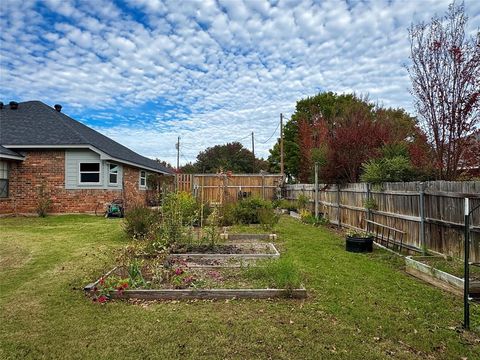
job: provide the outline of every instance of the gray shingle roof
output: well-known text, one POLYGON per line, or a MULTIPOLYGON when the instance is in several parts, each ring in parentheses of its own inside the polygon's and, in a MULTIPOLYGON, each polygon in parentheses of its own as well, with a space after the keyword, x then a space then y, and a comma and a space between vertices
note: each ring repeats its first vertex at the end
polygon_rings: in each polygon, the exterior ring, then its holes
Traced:
POLYGON ((153 169, 165 173, 173 173, 173 171, 159 164, 155 161, 140 155, 109 138, 47 105, 39 101, 20 102, 17 110, 12 110, 8 105, 0 110, 0 145, 26 145, 59 146, 88 145, 92 146, 114 158, 135 164, 139 166, 153 169))
POLYGON ((23 158, 23 156, 12 150, 6 148, 0 145, 0 157, 1 159, 2 155, 9 157, 19 158, 23 158))

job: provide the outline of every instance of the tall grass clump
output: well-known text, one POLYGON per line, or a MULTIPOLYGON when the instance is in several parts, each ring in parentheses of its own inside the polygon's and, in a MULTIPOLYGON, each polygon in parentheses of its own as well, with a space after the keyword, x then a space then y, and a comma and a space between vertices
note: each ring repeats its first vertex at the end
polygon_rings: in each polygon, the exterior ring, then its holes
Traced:
POLYGON ((272 288, 281 288, 289 290, 301 287, 301 277, 297 268, 293 262, 286 258, 281 258, 277 260, 266 260, 261 262, 257 262, 257 266, 249 267, 246 271, 247 278, 263 282, 265 286, 272 288))

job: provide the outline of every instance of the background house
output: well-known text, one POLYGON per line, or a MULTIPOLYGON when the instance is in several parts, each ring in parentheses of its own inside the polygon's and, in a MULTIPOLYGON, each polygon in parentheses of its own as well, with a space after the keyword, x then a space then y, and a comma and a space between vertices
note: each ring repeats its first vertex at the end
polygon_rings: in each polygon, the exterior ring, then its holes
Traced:
POLYGON ((50 198, 52 202, 50 213, 69 213, 103 211, 104 204, 116 199, 122 199, 127 208, 137 204, 145 204, 147 195, 147 175, 152 173, 167 176, 173 175, 173 171, 146 157, 140 155, 61 112, 61 106, 57 105, 53 108, 39 101, 30 101, 19 103, 12 102, 6 106, 0 103, 0 214, 17 213, 35 213, 41 193, 50 198))

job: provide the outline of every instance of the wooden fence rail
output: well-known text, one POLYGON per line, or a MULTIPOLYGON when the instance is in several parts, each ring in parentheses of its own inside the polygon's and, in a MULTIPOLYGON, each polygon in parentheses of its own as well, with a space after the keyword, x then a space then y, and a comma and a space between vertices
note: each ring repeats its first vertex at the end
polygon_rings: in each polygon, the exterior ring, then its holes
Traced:
POLYGON ((279 193, 282 180, 282 175, 276 174, 234 174, 230 175, 224 174, 176 174, 175 185, 177 190, 190 192, 197 198, 205 202, 215 203, 236 202, 239 198, 253 196, 269 200, 275 199, 279 193))
MULTIPOLYGON (((397 229, 405 233, 404 242, 408 245, 420 250, 424 247, 430 250, 459 258, 463 257, 464 211, 465 197, 471 198, 470 207, 472 208, 480 204, 480 181, 460 182, 432 181, 434 182, 385 183, 380 187, 371 186, 365 183, 354 183, 341 186, 320 184, 318 190, 318 203, 319 209, 332 223, 351 228, 365 229, 367 219, 374 222, 397 229), (374 209, 365 207, 367 199, 376 205, 374 209)), ((471 232, 471 257, 473 261, 480 261, 480 210, 476 210, 472 217, 471 232)), ((292 200, 297 199, 300 194, 307 196, 310 200, 312 208, 315 201, 315 186, 311 184, 285 185, 285 194, 287 199, 292 200)))

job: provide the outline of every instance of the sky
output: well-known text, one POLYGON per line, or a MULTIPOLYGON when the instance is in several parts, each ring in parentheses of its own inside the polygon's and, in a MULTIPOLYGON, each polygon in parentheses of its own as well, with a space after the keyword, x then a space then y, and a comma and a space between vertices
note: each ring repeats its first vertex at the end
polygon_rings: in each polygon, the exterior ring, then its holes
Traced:
MULTIPOLYGON (((279 135, 278 125, 281 112, 288 118, 294 112, 296 101, 323 91, 350 92, 369 95, 371 100, 387 107, 403 107, 414 115, 409 79, 405 66, 409 60, 408 28, 413 22, 428 21, 434 14, 443 15, 447 9, 450 0, 345 0, 304 1, 260 0, 201 0, 197 1, 125 0, 0 0, 0 102, 38 100, 50 105, 62 104, 63 112, 142 154, 176 164, 175 142, 180 135, 180 164, 194 160, 199 151, 217 144, 239 141, 251 149, 251 132, 255 132, 255 154, 265 158, 279 135)), ((480 0, 466 0, 470 34, 480 26, 480 0)))

